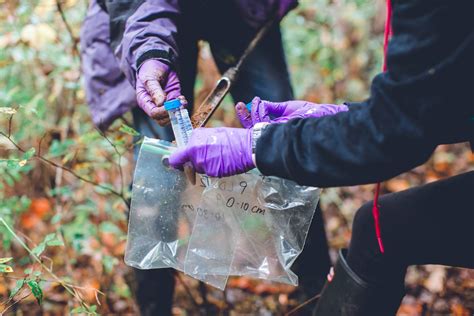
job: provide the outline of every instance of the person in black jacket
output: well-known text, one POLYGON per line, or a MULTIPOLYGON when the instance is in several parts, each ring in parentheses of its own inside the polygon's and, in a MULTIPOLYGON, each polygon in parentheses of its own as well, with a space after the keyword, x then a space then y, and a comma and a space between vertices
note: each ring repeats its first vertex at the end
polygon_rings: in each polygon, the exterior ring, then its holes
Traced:
MULTIPOLYGON (((265 175, 271 175, 294 180, 299 184, 322 187, 356 185, 383 181, 413 168, 425 162, 439 144, 474 141, 474 0, 394 0, 392 18, 393 36, 387 49, 387 71, 376 76, 372 83, 370 98, 360 103, 349 103, 340 106, 313 104, 302 101, 275 103, 254 99, 250 113, 246 112, 244 104, 237 104, 236 110, 247 129, 216 128, 195 130, 187 147, 176 151, 170 158, 170 164, 178 169, 188 162, 192 163, 197 171, 219 177, 240 173, 256 167, 265 175)), ((401 192, 383 196, 378 202, 380 213, 380 236, 374 232, 374 220, 372 216, 372 203, 365 205, 357 212, 354 223, 352 240, 348 251, 341 251, 332 281, 326 285, 315 311, 316 315, 394 315, 404 294, 404 277, 407 266, 415 264, 442 264, 474 269, 474 239, 471 234, 474 221, 474 171, 457 176, 401 192)))

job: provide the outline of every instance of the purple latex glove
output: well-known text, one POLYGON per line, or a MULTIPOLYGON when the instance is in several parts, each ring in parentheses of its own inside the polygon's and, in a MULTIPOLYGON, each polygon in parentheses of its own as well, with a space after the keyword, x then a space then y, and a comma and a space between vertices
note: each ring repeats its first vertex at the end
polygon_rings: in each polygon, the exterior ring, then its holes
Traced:
POLYGON ((252 129, 230 128, 199 128, 194 130, 187 146, 172 153, 169 158, 169 162, 171 166, 178 169, 182 169, 185 163, 190 162, 198 173, 206 174, 212 177, 224 177, 246 172, 255 167, 252 158, 252 129))
POLYGON ((342 112, 348 111, 347 105, 318 104, 305 101, 289 101, 277 103, 263 100, 256 96, 252 101, 251 113, 248 111, 244 103, 240 102, 235 107, 237 115, 241 123, 244 128, 249 128, 259 122, 280 123, 284 123, 291 119, 296 118, 321 117, 329 115, 333 115, 342 112))
POLYGON ((146 114, 157 121, 162 126, 169 124, 169 117, 167 112, 162 105, 165 101, 177 98, 181 95, 181 89, 179 79, 175 71, 171 70, 168 65, 156 59, 149 59, 142 64, 138 70, 136 84, 136 90, 137 102, 140 108, 145 111, 146 114))

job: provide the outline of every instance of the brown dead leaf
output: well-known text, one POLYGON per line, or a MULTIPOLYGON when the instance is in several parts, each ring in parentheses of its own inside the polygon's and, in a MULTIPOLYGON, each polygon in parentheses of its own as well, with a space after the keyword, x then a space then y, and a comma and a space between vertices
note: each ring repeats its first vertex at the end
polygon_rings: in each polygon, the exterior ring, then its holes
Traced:
POLYGON ((419 304, 402 304, 399 309, 397 313, 397 316, 417 316, 421 314, 422 310, 422 306, 419 304))
POLYGON ((276 283, 264 282, 259 282, 255 287, 253 290, 254 293, 258 295, 271 294, 271 295, 276 294, 288 294, 293 292, 295 288, 293 286, 276 283))
POLYGON ((33 199, 30 205, 29 211, 32 213, 36 215, 40 218, 44 218, 51 210, 52 209, 50 201, 46 198, 43 197, 39 198, 33 199))
POLYGON ((115 234, 108 232, 101 232, 100 235, 100 237, 102 244, 108 248, 113 249, 116 245, 117 247, 117 238, 115 234))
POLYGON ((96 296, 97 290, 101 289, 100 288, 100 284, 99 280, 95 279, 88 279, 83 283, 82 287, 80 291, 83 297, 87 302, 91 303, 96 302, 96 296))
POLYGON ((446 268, 441 266, 430 266, 431 273, 430 273, 429 277, 425 280, 424 285, 430 292, 435 293, 439 293, 443 291, 444 290, 446 273, 446 268))
POLYGON ((33 213, 29 213, 29 212, 21 215, 20 220, 20 224, 23 229, 30 229, 34 227, 41 221, 40 217, 33 213))
POLYGON ((409 182, 405 179, 404 179, 395 178, 390 180, 385 183, 386 188, 391 192, 397 192, 405 190, 409 188, 410 186, 409 182))
POLYGON ((236 277, 234 278, 230 278, 228 282, 228 287, 233 288, 239 288, 245 290, 247 290, 254 286, 252 280, 246 277, 236 277))
POLYGON ((118 257, 122 257, 124 255, 126 246, 126 241, 122 241, 115 245, 115 247, 113 249, 113 255, 118 257))
POLYGON ((431 170, 429 170, 426 172, 425 179, 425 183, 428 183, 436 181, 440 179, 440 176, 438 174, 431 170))
POLYGON ((458 304, 453 304, 451 307, 452 316, 470 316, 470 312, 465 308, 462 305, 458 304))

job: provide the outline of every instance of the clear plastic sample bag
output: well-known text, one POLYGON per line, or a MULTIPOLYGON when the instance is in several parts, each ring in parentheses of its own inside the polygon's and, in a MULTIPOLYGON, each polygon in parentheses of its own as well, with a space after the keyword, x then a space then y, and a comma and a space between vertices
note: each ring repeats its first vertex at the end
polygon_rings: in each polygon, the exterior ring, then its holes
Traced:
POLYGON ((299 278, 289 269, 302 250, 310 224, 319 199, 319 189, 310 187, 300 186, 291 181, 274 177, 263 176, 255 170, 245 174, 219 179, 199 175, 196 185, 189 184, 183 172, 166 167, 162 158, 175 147, 167 142, 145 137, 139 154, 134 177, 125 262, 129 265, 140 269, 173 268, 223 290, 229 276, 250 276, 263 279, 297 285, 299 278))

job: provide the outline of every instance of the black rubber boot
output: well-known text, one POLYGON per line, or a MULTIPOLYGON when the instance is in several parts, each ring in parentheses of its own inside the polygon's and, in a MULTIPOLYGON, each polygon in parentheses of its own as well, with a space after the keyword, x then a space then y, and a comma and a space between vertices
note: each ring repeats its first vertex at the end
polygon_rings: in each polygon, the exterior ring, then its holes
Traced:
POLYGON ((140 316, 171 316, 172 314, 173 296, 175 284, 174 275, 175 271, 171 269, 160 269, 144 270, 134 269, 135 273, 136 289, 135 295, 140 311, 140 316))
POLYGON ((321 296, 313 313, 313 316, 395 316, 404 295, 404 284, 384 284, 382 285, 370 284, 362 279, 349 267, 345 258, 346 250, 339 251, 339 258, 334 270, 334 275, 331 282, 327 282, 322 292, 321 296))

